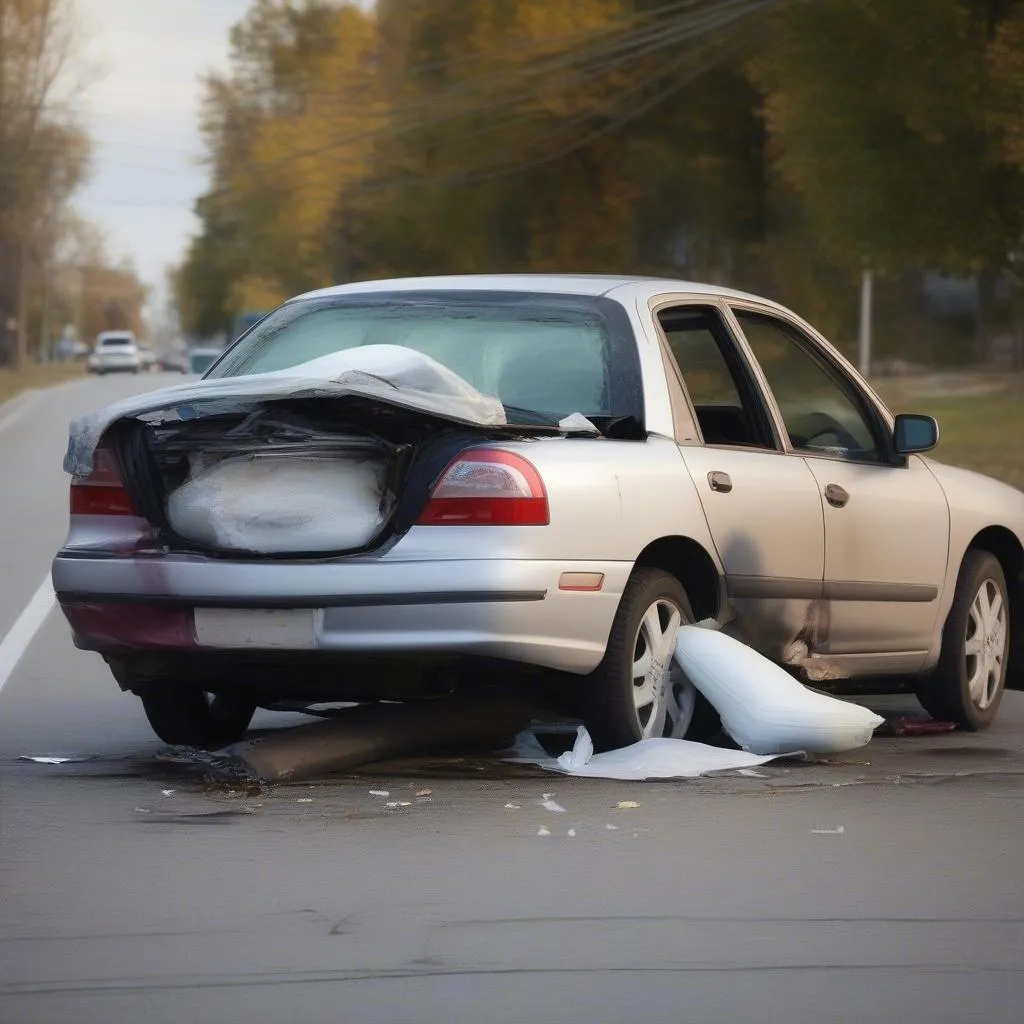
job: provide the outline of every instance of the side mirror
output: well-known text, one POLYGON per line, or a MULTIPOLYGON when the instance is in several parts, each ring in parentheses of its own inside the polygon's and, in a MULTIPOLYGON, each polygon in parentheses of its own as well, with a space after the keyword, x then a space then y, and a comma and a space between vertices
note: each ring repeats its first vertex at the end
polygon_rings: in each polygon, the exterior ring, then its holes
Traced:
POLYGON ((900 414, 895 417, 894 432, 894 446, 897 454, 904 455, 929 451, 935 448, 939 440, 939 428, 935 419, 929 416, 913 414, 900 414))

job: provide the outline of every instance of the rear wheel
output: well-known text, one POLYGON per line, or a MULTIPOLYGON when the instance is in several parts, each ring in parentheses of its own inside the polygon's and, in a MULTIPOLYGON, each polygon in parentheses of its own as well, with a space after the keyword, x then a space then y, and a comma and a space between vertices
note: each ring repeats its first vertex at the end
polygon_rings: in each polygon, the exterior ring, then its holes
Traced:
POLYGON ((218 749, 238 741, 245 735, 256 709, 255 703, 235 694, 211 694, 198 688, 170 683, 147 688, 139 693, 146 715, 153 730, 162 741, 170 745, 192 746, 212 750, 218 749))
POLYGON ((676 665, 674 658, 676 632, 680 625, 693 622, 693 614, 685 589, 675 577, 661 570, 644 567, 633 572, 614 620, 604 660, 586 684, 586 725, 598 750, 618 749, 643 739, 667 737, 695 739, 708 739, 719 731, 720 723, 717 713, 676 665))
POLYGON ((1005 685, 1010 645, 1010 620, 1007 587, 1001 565, 991 553, 976 550, 967 552, 961 568, 952 605, 944 629, 940 659, 933 675, 919 683, 917 693, 920 702, 933 718, 955 722, 962 728, 973 731, 987 728, 995 718, 1005 685))

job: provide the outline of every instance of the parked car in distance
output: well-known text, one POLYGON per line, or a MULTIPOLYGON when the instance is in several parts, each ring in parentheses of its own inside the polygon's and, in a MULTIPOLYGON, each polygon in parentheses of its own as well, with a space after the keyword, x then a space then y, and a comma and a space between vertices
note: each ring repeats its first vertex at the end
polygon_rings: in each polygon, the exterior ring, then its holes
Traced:
POLYGON ((187 364, 184 357, 176 353, 167 353, 165 352, 158 357, 157 362, 157 369, 163 372, 187 373, 187 364))
POLYGON ((140 370, 147 372, 151 372, 157 368, 157 357, 152 348, 146 345, 139 344, 137 347, 140 361, 140 370))
POLYGON ((167 742, 219 747, 243 735, 257 706, 412 698, 477 685, 495 668, 530 667, 556 688, 570 682, 599 749, 654 736, 705 737, 717 727, 714 712, 672 662, 679 623, 714 617, 760 652, 817 685, 842 692, 868 678, 879 688, 912 689, 930 713, 974 731, 993 722, 1008 675, 1024 669, 1024 493, 988 478, 930 460, 939 428, 928 415, 894 415, 846 359, 803 319, 773 301, 713 286, 635 277, 528 275, 409 279, 344 285, 291 299, 228 349, 206 378, 184 391, 156 392, 130 414, 121 407, 97 428, 93 461, 81 462, 81 432, 71 438, 71 530, 52 567, 55 592, 79 647, 101 653, 122 688, 139 695, 155 732, 167 742), (357 357, 382 342, 428 356, 485 396, 498 396, 501 421, 463 416, 456 422, 417 409, 383 373, 355 391, 309 391, 309 377, 323 360, 357 357), (347 543, 318 540, 352 524, 322 511, 320 496, 291 483, 318 468, 339 502, 349 501, 375 458, 382 470, 362 512, 381 516, 366 537, 347 543), (196 508, 190 533, 182 524, 195 480, 220 488, 218 502, 196 508), (288 548, 245 538, 275 530, 288 548), (305 388, 287 393, 289 373, 305 388))
POLYGON ((187 373, 200 376, 205 373, 222 354, 222 349, 207 347, 195 347, 188 350, 187 363, 187 373))
POLYGON ((88 360, 87 367, 89 372, 101 375, 113 372, 125 372, 138 373, 143 366, 143 362, 134 334, 127 331, 108 331, 98 335, 93 351, 88 360))

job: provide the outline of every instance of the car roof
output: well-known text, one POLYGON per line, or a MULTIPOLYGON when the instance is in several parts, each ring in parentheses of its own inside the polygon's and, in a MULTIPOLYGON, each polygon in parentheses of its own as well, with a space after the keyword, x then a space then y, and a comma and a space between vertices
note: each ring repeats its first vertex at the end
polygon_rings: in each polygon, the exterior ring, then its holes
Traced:
POLYGON ((347 283, 304 293, 295 299, 362 294, 393 291, 432 291, 445 290, 530 292, 603 296, 620 289, 653 292, 662 290, 700 294, 721 298, 765 300, 758 296, 709 284, 649 276, 585 274, 481 274, 398 278, 347 283))

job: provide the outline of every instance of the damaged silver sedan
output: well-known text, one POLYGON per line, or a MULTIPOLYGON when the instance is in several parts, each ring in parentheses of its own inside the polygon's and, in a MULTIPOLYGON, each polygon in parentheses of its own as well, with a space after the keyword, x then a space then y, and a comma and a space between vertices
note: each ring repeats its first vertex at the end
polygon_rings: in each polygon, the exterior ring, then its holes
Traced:
POLYGON ((992 723, 1009 673, 1021 670, 1024 493, 921 456, 937 444, 938 427, 928 416, 893 415, 837 351, 795 314, 765 299, 713 287, 653 279, 574 276, 483 276, 370 282, 324 290, 287 301, 230 347, 199 382, 130 399, 73 425, 65 467, 72 476, 70 534, 52 566, 55 590, 78 647, 101 653, 121 687, 140 696, 155 732, 168 743, 218 747, 242 737, 257 707, 302 708, 330 702, 433 699, 510 674, 576 698, 599 749, 621 746, 649 736, 705 737, 718 727, 713 710, 672 663, 677 625, 712 616, 767 656, 823 686, 871 678, 878 689, 914 687, 928 712, 974 730, 992 723))

